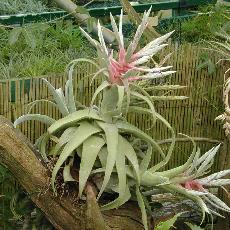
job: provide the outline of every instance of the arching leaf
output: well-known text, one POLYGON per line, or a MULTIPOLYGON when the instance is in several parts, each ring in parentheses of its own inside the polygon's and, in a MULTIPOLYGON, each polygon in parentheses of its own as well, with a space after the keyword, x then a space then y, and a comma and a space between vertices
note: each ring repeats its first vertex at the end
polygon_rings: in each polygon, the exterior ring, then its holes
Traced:
POLYGON ((125 150, 125 155, 126 157, 129 161, 134 171, 134 174, 136 178, 138 184, 140 184, 140 178, 139 165, 136 153, 131 144, 124 138, 120 135, 119 136, 119 144, 120 148, 125 150))
POLYGON ((54 185, 56 176, 60 168, 66 160, 72 153, 75 149, 76 149, 88 138, 94 134, 99 132, 102 130, 101 129, 87 122, 82 122, 79 127, 75 132, 69 142, 65 146, 59 157, 58 161, 57 161, 52 173, 51 183, 55 194, 56 194, 56 190, 54 185))
POLYGON ((39 114, 27 114, 25 115, 24 115, 18 118, 14 123, 14 127, 15 127, 21 123, 27 121, 33 120, 35 121, 39 121, 43 123, 48 125, 52 125, 56 120, 48 116, 39 114))
POLYGON ((97 96, 103 89, 107 88, 110 84, 106 81, 102 82, 101 84, 96 90, 92 98, 91 102, 91 106, 92 106, 97 96))
POLYGON ((136 187, 136 195, 139 207, 141 211, 142 215, 142 221, 144 225, 144 229, 147 230, 148 230, 148 226, 147 215, 144 201, 141 193, 138 187, 136 187))
POLYGON ((48 132, 51 134, 53 134, 62 129, 72 126, 76 125, 78 122, 84 119, 91 119, 102 120, 98 115, 96 111, 92 109, 83 109, 85 110, 80 110, 70 114, 67 116, 57 121, 52 125, 48 128, 48 132))
POLYGON ((113 124, 112 124, 101 122, 98 121, 97 123, 103 130, 105 134, 106 142, 108 151, 108 155, 106 165, 106 169, 103 183, 97 198, 98 200, 105 189, 107 184, 108 184, 111 174, 115 165, 117 155, 118 151, 118 131, 117 127, 113 124))
POLYGON ((50 156, 51 154, 54 158, 58 154, 64 145, 69 142, 69 141, 72 137, 72 136, 76 131, 78 127, 70 127, 66 129, 62 134, 58 141, 58 142, 52 150, 51 149, 50 156))
POLYGON ((120 131, 126 133, 130 133, 137 137, 138 137, 146 142, 151 144, 153 148, 153 150, 157 150, 155 151, 159 152, 163 159, 165 159, 165 155, 158 143, 155 141, 148 135, 136 127, 132 125, 127 122, 123 121, 118 121, 117 120, 116 125, 119 130, 120 131))
POLYGON ((43 81, 47 86, 54 99, 54 100, 56 103, 58 107, 58 108, 64 117, 65 116, 69 114, 68 108, 67 108, 63 94, 64 93, 62 93, 58 90, 55 89, 50 83, 50 82, 43 78, 42 81, 43 79, 43 81))
POLYGON ((92 170, 96 159, 100 150, 105 143, 105 141, 100 137, 95 136, 91 136, 83 143, 83 147, 82 151, 80 167, 79 174, 79 197, 81 197, 83 190, 86 184, 88 178, 92 170))

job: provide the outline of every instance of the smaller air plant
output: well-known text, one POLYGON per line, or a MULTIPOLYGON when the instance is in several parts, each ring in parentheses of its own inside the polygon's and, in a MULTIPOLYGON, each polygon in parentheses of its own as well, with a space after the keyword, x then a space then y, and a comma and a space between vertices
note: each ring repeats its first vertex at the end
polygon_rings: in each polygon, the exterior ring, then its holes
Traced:
MULTIPOLYGON (((203 221, 206 213, 221 216, 218 212, 216 212, 217 209, 223 211, 230 212, 230 208, 226 204, 208 190, 213 187, 221 187, 225 189, 223 186, 230 184, 230 179, 221 179, 230 174, 230 170, 225 170, 206 176, 211 170, 214 160, 214 158, 220 146, 220 145, 214 147, 205 153, 204 155, 200 156, 200 151, 194 143, 194 148, 193 152, 187 162, 183 165, 166 171, 158 172, 156 171, 154 166, 143 173, 141 179, 141 183, 151 187, 152 186, 156 186, 161 189, 168 191, 174 194, 181 195, 188 198, 192 200, 201 208, 203 215, 203 221), (155 180, 161 178, 161 183, 155 180), (212 206, 215 210, 211 209, 212 206), (208 207, 206 203, 210 205, 208 207)), ((154 194, 156 190, 152 190, 143 192, 144 196, 146 194, 150 195, 154 194)))
POLYGON ((211 208, 207 207, 205 203, 201 201, 201 199, 216 209, 225 211, 230 212, 230 208, 226 204, 213 194, 209 192, 209 189, 213 187, 221 187, 230 184, 230 179, 223 179, 221 178, 230 174, 230 170, 226 170, 222 171, 206 176, 205 175, 209 174, 214 161, 214 158, 220 146, 220 145, 212 148, 204 154, 205 155, 200 156, 200 150, 197 151, 193 158, 192 162, 185 171, 176 177, 170 179, 171 183, 176 184, 180 189, 185 190, 189 197, 193 199, 190 195, 194 196, 197 201, 200 200, 199 204, 204 212, 211 213, 216 215, 220 215, 211 208))

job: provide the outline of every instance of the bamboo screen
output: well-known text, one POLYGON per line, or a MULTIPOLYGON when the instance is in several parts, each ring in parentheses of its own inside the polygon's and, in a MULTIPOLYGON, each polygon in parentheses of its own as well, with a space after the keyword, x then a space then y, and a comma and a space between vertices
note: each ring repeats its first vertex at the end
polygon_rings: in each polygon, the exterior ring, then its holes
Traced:
MULTIPOLYGON (((167 54, 173 52, 171 57, 167 64, 172 65, 177 72, 172 76, 168 78, 159 80, 152 84, 176 84, 188 86, 185 88, 169 94, 172 95, 184 95, 190 98, 182 101, 155 101, 156 110, 174 127, 176 133, 183 133, 195 137, 201 137, 223 141, 224 135, 220 122, 214 121, 216 116, 222 113, 223 109, 222 102, 222 89, 224 66, 219 66, 214 74, 209 75, 206 70, 197 70, 197 67, 200 62, 201 53, 205 51, 188 44, 179 46, 171 45, 162 53, 162 56, 167 54)), ((28 103, 32 102, 39 99, 52 99, 47 88, 39 77, 27 79, 4 81, 0 82, 0 113, 12 121, 20 115, 25 114, 28 103)), ((90 81, 89 75, 95 71, 94 66, 86 64, 77 67, 74 80, 75 96, 80 102, 88 104, 96 87, 98 82, 94 82, 91 86, 90 81)), ((152 128, 150 117, 143 115, 129 114, 129 120, 154 138, 160 140, 170 138, 169 132, 162 124, 158 123, 152 128)), ((192 150, 191 142, 179 141, 176 145, 173 158, 167 167, 175 166, 184 162, 190 154, 192 150)), ((24 134, 33 142, 45 130, 45 126, 37 122, 27 122, 19 127, 24 134)), ((46 114, 56 118, 60 116, 56 109, 45 102, 42 102, 34 108, 32 112, 46 114)), ((60 74, 46 77, 56 88, 64 88, 66 76, 60 74)), ((222 148, 216 159, 213 170, 222 168, 227 151, 222 148)), ((197 142, 203 152, 211 147, 216 143, 204 140, 197 142)), ((161 95, 165 93, 164 91, 153 91, 154 95, 161 95)), ((210 54, 210 59, 215 63, 215 55, 210 54)), ((160 160, 155 156, 153 163, 160 160)), ((168 144, 163 144, 164 148, 167 148, 168 144)))

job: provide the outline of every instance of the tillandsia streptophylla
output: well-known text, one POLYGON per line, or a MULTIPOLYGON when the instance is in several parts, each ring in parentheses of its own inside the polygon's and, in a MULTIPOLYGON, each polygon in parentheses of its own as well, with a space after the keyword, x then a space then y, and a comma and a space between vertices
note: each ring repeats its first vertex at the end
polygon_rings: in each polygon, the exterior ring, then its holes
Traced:
MULTIPOLYGON (((96 90, 92 98, 91 106, 88 109, 75 101, 73 93, 73 74, 74 66, 77 62, 84 61, 88 61, 97 66, 99 66, 91 60, 85 59, 79 59, 74 61, 69 65, 68 80, 65 86, 65 92, 61 89, 55 89, 50 83, 43 79, 53 96, 55 103, 50 101, 45 101, 59 108, 63 118, 57 121, 45 115, 35 114, 30 114, 31 108, 41 101, 37 101, 31 104, 27 114, 19 118, 15 121, 15 126, 26 120, 36 120, 44 122, 49 126, 47 132, 38 139, 37 145, 45 160, 48 161, 48 157, 58 157, 52 173, 52 187, 56 194, 55 181, 58 172, 64 164, 63 176, 65 181, 74 181, 69 169, 73 166, 74 159, 81 158, 79 173, 79 197, 81 197, 87 181, 91 174, 99 173, 104 175, 103 179, 97 183, 99 189, 98 200, 102 193, 109 190, 119 194, 118 198, 103 207, 103 209, 117 208, 128 200, 131 196, 130 187, 137 186, 137 194, 139 194, 140 177, 139 162, 141 167, 145 167, 146 163, 150 160, 152 154, 160 154, 164 161, 162 166, 167 163, 170 158, 175 142, 175 134, 169 123, 159 114, 155 110, 151 97, 143 89, 137 88, 141 93, 135 91, 135 88, 130 92, 129 97, 125 94, 130 87, 121 84, 117 81, 113 82, 109 80, 104 81, 96 90), (148 135, 136 127, 128 123, 122 115, 125 112, 141 112, 145 107, 135 106, 132 103, 133 96, 143 100, 148 104, 151 110, 146 109, 146 113, 150 113, 154 120, 158 119, 170 130, 173 140, 166 155, 160 145, 148 135), (137 138, 148 145, 147 152, 137 153, 127 136, 137 138), (99 92, 103 92, 103 98, 98 106, 94 106, 94 102, 99 92), (54 148, 49 148, 49 144, 50 139, 55 142, 54 148), (135 179, 130 180, 130 174, 135 179)), ((169 35, 157 40, 150 46, 151 50, 150 56, 163 47, 158 47, 169 35)), ((144 15, 141 29, 141 33, 146 22, 149 12, 144 15)), ((106 74, 106 70, 99 67, 99 72, 106 74)), ((151 70, 146 67, 141 67, 141 72, 144 68, 148 73, 151 70)), ((160 77, 159 73, 150 73, 155 77, 160 77)), ((103 45, 103 39, 100 34, 99 28, 99 39, 103 45)), ((104 46, 99 46, 99 52, 103 48, 108 49, 104 46)), ((116 75, 116 79, 124 77, 116 75)), ((142 36, 139 31, 137 36, 142 36)), ((122 29, 119 30, 122 37, 122 29)), ((133 45, 138 45, 134 41, 133 45)), ((143 57, 148 54, 144 53, 143 57)))
MULTIPOLYGON (((153 55, 165 46, 164 41, 169 37, 171 33, 156 39, 140 50, 136 51, 138 42, 148 22, 149 11, 143 15, 142 23, 138 28, 133 40, 126 50, 124 46, 122 27, 122 13, 120 19, 119 30, 112 16, 111 21, 119 46, 118 56, 115 60, 113 52, 106 47, 102 36, 100 24, 98 24, 99 42, 91 38, 86 32, 82 31, 92 44, 96 46, 99 56, 99 64, 92 60, 82 59, 75 60, 69 65, 68 80, 65 86, 65 93, 60 89, 56 89, 45 80, 44 80, 54 98, 54 102, 46 101, 54 106, 58 107, 63 117, 57 121, 45 115, 37 114, 30 114, 32 107, 41 101, 32 102, 27 114, 15 120, 15 126, 26 120, 36 120, 44 122, 49 126, 46 133, 41 136, 36 143, 46 162, 51 158, 59 158, 53 168, 51 181, 54 192, 58 192, 55 185, 57 174, 62 171, 64 181, 78 181, 79 189, 79 199, 83 195, 87 180, 93 180, 98 188, 98 200, 104 192, 110 192, 118 194, 117 198, 101 207, 105 210, 119 207, 132 197, 137 200, 142 213, 144 227, 148 230, 145 193, 154 188, 159 188, 188 197, 193 200, 202 208, 203 212, 210 212, 201 198, 207 197, 207 192, 203 190, 205 179, 199 179, 210 165, 209 153, 201 157, 194 150, 187 163, 181 166, 167 171, 159 172, 167 164, 171 157, 175 142, 175 133, 170 124, 159 114, 155 111, 153 99, 146 91, 135 83, 168 75, 173 71, 165 71, 171 67, 147 68, 147 63, 153 55), (92 98, 90 108, 75 101, 73 90, 73 72, 75 64, 81 61, 87 61, 99 68, 93 79, 101 73, 105 78, 101 85, 97 88, 92 98), (127 122, 124 115, 128 112, 135 112, 149 114, 154 121, 158 119, 171 131, 172 141, 166 153, 162 149, 158 142, 133 125, 127 122), (153 154, 159 154, 163 160, 151 167, 149 167, 153 154), (79 160, 80 166, 76 168, 79 172, 79 178, 75 178, 71 173, 71 168, 76 167, 73 162, 79 160), (144 150, 135 145, 132 139, 140 141, 148 147, 144 150), (102 92, 103 99, 95 106, 97 95, 102 92), (148 105, 149 109, 136 102, 136 99, 143 101, 148 105), (50 147, 49 143, 50 139, 54 142, 54 146, 50 147), (196 188, 203 189, 197 192, 196 188)), ((222 176, 213 174, 216 180, 222 176)), ((226 184, 229 182, 221 180, 221 184, 226 184)), ((209 151, 217 151, 217 147, 209 151)), ((177 90, 178 86, 170 87, 177 90)), ((215 199, 212 204, 217 204, 215 199)))

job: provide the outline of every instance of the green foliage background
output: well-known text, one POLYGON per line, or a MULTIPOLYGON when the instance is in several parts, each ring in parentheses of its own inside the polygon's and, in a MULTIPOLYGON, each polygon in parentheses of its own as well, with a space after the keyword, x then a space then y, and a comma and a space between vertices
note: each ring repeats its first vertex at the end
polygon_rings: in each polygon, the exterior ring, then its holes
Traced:
POLYGON ((63 72, 66 66, 71 60, 82 57, 94 56, 94 48, 89 47, 85 39, 81 34, 79 28, 70 21, 59 21, 54 24, 56 25, 51 25, 44 23, 38 23, 20 27, 16 27, 12 29, 0 27, 0 79, 18 78, 25 77, 46 75, 46 74, 63 72))

